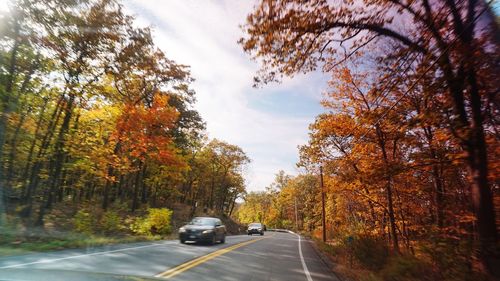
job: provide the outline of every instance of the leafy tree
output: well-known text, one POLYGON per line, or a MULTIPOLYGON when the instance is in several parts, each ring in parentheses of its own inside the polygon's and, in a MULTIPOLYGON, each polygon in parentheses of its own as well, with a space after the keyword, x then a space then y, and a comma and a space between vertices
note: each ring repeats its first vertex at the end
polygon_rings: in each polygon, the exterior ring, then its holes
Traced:
POLYGON ((93 233, 96 229, 88 229, 87 218, 100 218, 98 229, 113 228, 117 221, 130 222, 134 219, 117 220, 115 216, 139 216, 151 207, 172 209, 180 203, 191 205, 194 214, 198 201, 209 213, 232 214, 238 197, 245 193, 244 167, 250 160, 240 147, 216 140, 206 143, 204 136, 205 123, 193 106, 197 95, 191 88, 192 78, 188 66, 171 61, 154 43, 151 28, 135 28, 134 17, 126 14, 121 2, 113 0, 88 0, 78 1, 52 0, 41 3, 30 0, 12 0, 10 12, 1 15, 0 46, 0 206, 2 218, 5 210, 9 217, 19 213, 28 228, 33 224, 43 227, 47 218, 55 225, 53 214, 62 211, 81 215, 86 229, 93 233))
MULTIPOLYGON (((261 1, 247 18, 244 30, 248 36, 239 40, 244 48, 263 64, 256 82, 278 81, 281 76, 310 71, 320 67, 327 72, 333 71, 360 55, 360 49, 385 44, 384 54, 379 56, 378 65, 391 67, 404 77, 402 89, 382 83, 373 88, 376 96, 392 102, 393 106, 386 107, 385 112, 391 111, 425 77, 435 98, 440 104, 437 110, 448 131, 447 136, 451 142, 458 144, 463 153, 462 159, 466 165, 471 191, 469 199, 472 204, 477 225, 478 244, 477 249, 483 272, 492 273, 493 267, 492 262, 496 255, 497 233, 490 175, 488 151, 497 149, 489 147, 489 127, 495 127, 497 122, 490 112, 496 107, 489 97, 499 87, 488 77, 498 72, 497 55, 498 43, 493 34, 497 30, 495 21, 487 16, 488 4, 474 0, 458 3, 451 1, 440 1, 433 3, 425 0, 408 2, 402 1, 365 1, 361 4, 352 2, 338 3, 319 0, 306 2, 296 1, 261 1), (484 19, 483 23, 478 23, 480 18, 484 19), (386 95, 393 98, 385 99, 386 95), (413 64, 417 59, 418 65, 413 64)), ((378 145, 382 152, 387 177, 390 161, 386 139, 388 133, 377 120, 389 118, 390 113, 384 113, 370 123, 378 139, 378 145)), ((389 73, 383 81, 391 83, 396 75, 389 73)), ((389 203, 390 184, 393 180, 392 176, 386 178, 389 203)), ((395 219, 391 218, 392 226, 394 235, 395 219)))

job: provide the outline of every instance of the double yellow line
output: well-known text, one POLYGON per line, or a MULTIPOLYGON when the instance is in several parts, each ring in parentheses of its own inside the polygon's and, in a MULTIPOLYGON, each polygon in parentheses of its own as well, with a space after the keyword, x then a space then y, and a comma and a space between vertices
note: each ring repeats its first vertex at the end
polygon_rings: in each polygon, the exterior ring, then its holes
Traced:
POLYGON ((175 276, 185 271, 197 266, 214 258, 244 246, 261 240, 268 237, 263 237, 256 239, 247 241, 239 243, 229 247, 218 250, 214 252, 187 262, 178 266, 156 275, 155 277, 159 277, 167 279, 175 276))

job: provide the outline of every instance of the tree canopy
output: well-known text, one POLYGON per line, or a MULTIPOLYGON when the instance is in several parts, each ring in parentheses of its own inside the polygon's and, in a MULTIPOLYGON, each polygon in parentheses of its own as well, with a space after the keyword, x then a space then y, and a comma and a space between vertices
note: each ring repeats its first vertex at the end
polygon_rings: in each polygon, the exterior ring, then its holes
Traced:
POLYGON ((186 204, 193 214, 198 210, 228 216, 234 208, 235 200, 245 192, 244 167, 250 160, 239 146, 216 140, 207 140, 204 121, 194 107, 196 99, 189 67, 169 59, 155 43, 150 28, 137 27, 134 17, 126 14, 121 3, 114 0, 50 1, 15 0, 10 2, 10 11, 1 14, 0 79, 0 205, 3 215, 20 215, 27 226, 36 225, 44 227, 46 218, 60 206, 76 212, 99 205, 103 212, 126 209, 132 213, 149 208, 164 207, 172 208, 178 204, 186 204))
POLYGON ((460 254, 487 276, 498 275, 495 270, 499 255, 495 204, 498 200, 498 82, 493 77, 499 72, 498 29, 488 3, 476 0, 458 1, 404 1, 400 0, 374 1, 262 1, 257 2, 242 28, 245 34, 238 42, 262 66, 255 79, 257 87, 284 77, 319 69, 331 76, 329 89, 323 101, 325 110, 311 126, 309 144, 301 147, 301 166, 316 174, 319 166, 324 166, 330 207, 330 223, 344 220, 339 229, 360 221, 364 230, 386 238, 395 252, 401 252, 401 242, 410 252, 414 241, 435 241, 434 234, 469 244, 468 252, 460 254))

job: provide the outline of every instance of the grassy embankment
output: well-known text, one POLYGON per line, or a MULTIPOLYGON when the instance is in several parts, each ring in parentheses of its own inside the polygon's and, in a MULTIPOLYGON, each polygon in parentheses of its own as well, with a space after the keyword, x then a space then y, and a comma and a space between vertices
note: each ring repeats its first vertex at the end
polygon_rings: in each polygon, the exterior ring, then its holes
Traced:
POLYGON ((171 239, 174 237, 163 237, 159 235, 151 236, 145 236, 123 235, 113 237, 111 236, 70 232, 61 232, 33 231, 28 235, 24 234, 12 229, 1 228, 0 231, 2 234, 0 237, 0 256, 7 256, 18 255, 55 250, 83 248, 90 248, 107 245, 144 241, 150 241, 162 239, 171 239))
POLYGON ((457 254, 462 246, 458 246, 453 250, 438 249, 445 243, 436 243, 436 245, 415 245, 411 251, 402 250, 400 254, 391 253, 385 242, 372 237, 357 237, 349 241, 345 239, 333 239, 325 243, 315 235, 312 239, 317 250, 321 252, 322 258, 326 260, 338 277, 344 281, 399 281, 472 280, 479 281, 487 279, 473 271, 465 253, 457 254))
MULTIPOLYGON (((189 206, 178 204, 173 206, 172 212, 166 209, 151 209, 147 208, 131 213, 123 206, 116 206, 112 210, 104 212, 98 208, 93 207, 89 204, 75 207, 61 204, 52 210, 46 217, 44 227, 32 227, 32 222, 24 220, 12 213, 8 215, 8 224, 0 228, 0 256, 20 255, 37 252, 78 248, 91 248, 99 246, 125 243, 166 239, 175 239, 177 228, 189 220, 189 206)), ((236 234, 242 228, 228 217, 221 217, 227 227, 229 234, 236 234)), ((198 213, 195 215, 214 215, 198 213)))

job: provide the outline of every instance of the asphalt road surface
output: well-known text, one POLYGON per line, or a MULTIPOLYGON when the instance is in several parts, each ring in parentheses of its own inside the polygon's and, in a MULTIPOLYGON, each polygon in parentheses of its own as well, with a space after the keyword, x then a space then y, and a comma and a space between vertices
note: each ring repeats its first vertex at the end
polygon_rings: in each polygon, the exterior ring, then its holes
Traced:
MULTIPOLYGON (((159 279, 180 280, 262 280, 311 281, 338 280, 320 259, 310 243, 293 233, 266 232, 265 236, 227 236, 225 244, 209 245, 187 244, 181 244, 177 241, 164 241, 124 244, 81 250, 68 250, 0 258, 0 280, 48 280, 52 281, 63 280, 118 280, 111 278, 109 274, 114 274, 122 276, 136 276, 155 277, 159 279), (86 275, 90 272, 105 275, 86 275)), ((119 280, 132 280, 123 278, 119 280)))

